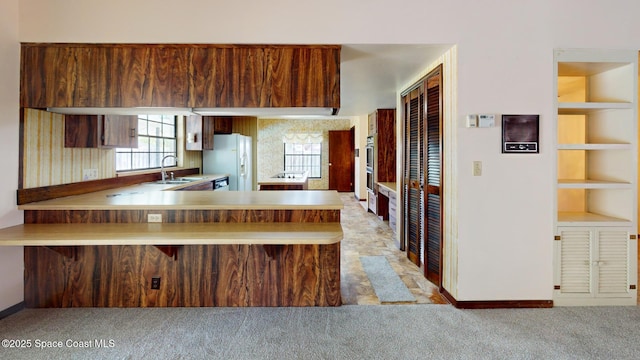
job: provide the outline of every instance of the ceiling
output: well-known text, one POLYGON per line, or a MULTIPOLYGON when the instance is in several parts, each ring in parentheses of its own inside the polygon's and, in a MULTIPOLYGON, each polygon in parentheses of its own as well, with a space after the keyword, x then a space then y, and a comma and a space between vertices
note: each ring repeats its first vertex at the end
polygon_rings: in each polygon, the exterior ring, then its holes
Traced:
POLYGON ((338 116, 356 116, 370 113, 377 108, 396 108, 396 90, 414 79, 441 55, 453 46, 449 44, 428 45, 420 44, 403 45, 395 44, 343 44, 341 54, 341 104, 338 116))

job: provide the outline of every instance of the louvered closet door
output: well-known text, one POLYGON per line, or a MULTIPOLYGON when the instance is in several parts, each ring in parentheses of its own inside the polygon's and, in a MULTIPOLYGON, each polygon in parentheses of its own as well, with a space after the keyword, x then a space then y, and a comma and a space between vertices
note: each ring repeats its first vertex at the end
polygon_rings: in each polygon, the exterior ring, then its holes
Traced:
POLYGON ((441 263, 442 223, 442 206, 441 187, 442 179, 441 132, 442 126, 441 97, 441 73, 438 71, 429 75, 426 82, 427 93, 426 108, 426 131, 425 163, 424 167, 426 183, 425 221, 426 225, 424 257, 425 266, 424 267, 425 277, 435 284, 440 284, 441 263))
POLYGON ((422 242, 424 227, 423 221, 424 217, 423 168, 424 164, 422 156, 424 141, 423 137, 424 117, 424 93, 423 88, 419 87, 404 97, 404 119, 405 125, 404 148, 405 163, 404 170, 403 206, 404 222, 404 241, 409 260, 419 266, 421 258, 422 242))
POLYGON ((591 262, 592 239, 593 233, 588 229, 572 229, 560 231, 561 240, 560 247, 560 291, 564 294, 579 294, 590 295, 592 291, 591 284, 591 262))
POLYGON ((627 228, 603 228, 563 228, 560 232, 561 237, 560 254, 560 292, 564 295, 591 297, 614 297, 618 298, 630 296, 630 243, 629 232, 627 228))
POLYGON ((597 292, 600 297, 618 297, 629 293, 629 232, 624 229, 604 229, 597 231, 597 236, 596 251, 598 255, 596 266, 597 272, 595 281, 597 285, 597 292))

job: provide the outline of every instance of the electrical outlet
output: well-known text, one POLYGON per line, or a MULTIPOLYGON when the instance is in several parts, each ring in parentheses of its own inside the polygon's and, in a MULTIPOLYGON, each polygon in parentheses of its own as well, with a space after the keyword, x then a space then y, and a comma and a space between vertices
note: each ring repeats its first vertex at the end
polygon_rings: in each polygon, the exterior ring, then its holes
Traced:
POLYGON ((161 278, 159 277, 152 277, 151 282, 151 289, 157 290, 160 289, 161 278))
POLYGON ((148 214, 148 222, 151 223, 161 223, 162 221, 162 214, 148 214))
POLYGON ((82 179, 83 181, 90 180, 94 180, 98 179, 98 169, 83 169, 83 174, 82 179))

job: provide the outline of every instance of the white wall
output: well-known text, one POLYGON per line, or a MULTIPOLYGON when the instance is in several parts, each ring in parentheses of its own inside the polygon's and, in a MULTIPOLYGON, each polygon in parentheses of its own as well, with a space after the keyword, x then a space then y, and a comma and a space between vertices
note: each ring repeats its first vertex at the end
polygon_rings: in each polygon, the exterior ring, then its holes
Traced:
POLYGON ((360 116, 352 118, 352 124, 355 128, 355 133, 354 138, 355 148, 359 150, 359 156, 355 158, 354 191, 356 198, 362 201, 367 201, 366 176, 366 142, 368 134, 368 114, 364 114, 360 116))
MULTIPOLYGON (((575 47, 640 49, 640 29, 634 16, 640 12, 640 3, 636 0, 563 0, 527 0, 445 1, 425 0, 385 1, 355 0, 346 2, 341 0, 311 1, 292 0, 250 1, 158 0, 154 1, 20 0, 20 41, 34 42, 309 43, 451 43, 457 45, 458 71, 458 122, 456 142, 458 183, 457 202, 458 279, 457 300, 552 299, 553 182, 554 150, 552 65, 553 47, 575 47), (501 155, 500 150, 500 129, 466 129, 460 125, 466 113, 540 113, 541 148, 539 155, 501 155), (470 169, 473 160, 483 161, 483 177, 473 177, 470 169)), ((1 141, 4 152, 15 150, 15 132, 2 135, 7 141, 1 141)), ((7 114, 16 114, 10 102, 7 114)), ((3 96, 3 105, 12 96, 3 96)), ((3 68, 11 79, 14 74, 3 68)), ((15 165, 13 160, 2 164, 15 165)))
MULTIPOLYGON (((18 187, 18 153, 19 145, 18 141, 19 123, 19 54, 18 31, 18 0, 5 0, 0 3, 0 80, 0 145, 0 167, 2 171, 0 178, 0 228, 22 223, 22 213, 16 209, 16 191, 18 187)), ((0 247, 0 302, 0 311, 23 301, 23 247, 0 247)))

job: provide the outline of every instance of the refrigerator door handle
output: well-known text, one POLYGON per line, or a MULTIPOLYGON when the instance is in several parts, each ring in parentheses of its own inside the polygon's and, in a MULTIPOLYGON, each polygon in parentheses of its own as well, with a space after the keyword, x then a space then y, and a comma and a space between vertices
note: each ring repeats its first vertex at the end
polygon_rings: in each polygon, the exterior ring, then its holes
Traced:
POLYGON ((239 174, 242 178, 246 178, 246 171, 247 153, 243 154, 240 160, 240 174, 239 174))

